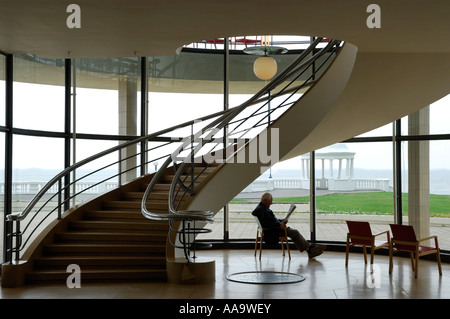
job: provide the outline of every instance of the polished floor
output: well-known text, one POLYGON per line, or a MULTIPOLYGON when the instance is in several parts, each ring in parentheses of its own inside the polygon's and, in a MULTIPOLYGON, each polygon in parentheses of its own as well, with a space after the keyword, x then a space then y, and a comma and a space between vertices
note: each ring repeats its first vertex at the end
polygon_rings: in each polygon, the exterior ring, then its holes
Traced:
POLYGON ((1 288, 0 293, 1 299, 143 299, 175 299, 182 300, 215 299, 280 300, 295 299, 444 299, 450 298, 450 265, 443 262, 443 275, 439 276, 436 262, 420 259, 419 276, 416 280, 411 270, 410 259, 401 257, 395 257, 393 275, 388 275, 388 256, 376 255, 373 270, 364 264, 363 255, 359 253, 350 253, 349 268, 345 268, 345 253, 328 251, 315 259, 309 260, 306 254, 291 250, 292 258, 282 257, 280 250, 264 250, 261 260, 254 257, 252 250, 238 250, 207 250, 198 252, 199 258, 216 260, 216 279, 214 283, 199 285, 182 285, 166 283, 137 282, 131 283, 106 283, 98 284, 82 282, 82 271, 81 273, 81 288, 69 288, 64 284, 31 285, 18 288, 1 288), (304 281, 286 284, 253 284, 234 282, 227 279, 227 275, 249 271, 270 271, 294 273, 306 276, 304 281))

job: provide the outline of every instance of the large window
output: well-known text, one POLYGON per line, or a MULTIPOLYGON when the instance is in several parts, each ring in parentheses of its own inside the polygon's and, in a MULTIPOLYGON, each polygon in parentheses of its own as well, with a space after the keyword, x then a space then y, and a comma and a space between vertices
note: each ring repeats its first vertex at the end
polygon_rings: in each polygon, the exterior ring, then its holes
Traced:
MULTIPOLYGON (((141 134, 141 128, 151 133, 216 112, 224 110, 226 100, 230 108, 240 104, 264 86, 263 81, 257 81, 252 73, 253 56, 229 54, 229 78, 226 84, 224 71, 225 51, 202 53, 191 48, 174 57, 148 57, 148 74, 141 76, 141 60, 137 58, 103 59, 72 59, 70 92, 67 92, 65 60, 45 59, 30 55, 14 56, 13 103, 13 128, 10 132, 5 128, 6 98, 5 68, 6 58, 0 54, 0 126, 3 130, 0 136, 0 169, 4 180, 4 168, 6 160, 13 160, 12 197, 13 211, 20 211, 33 194, 58 172, 65 168, 69 154, 70 163, 84 159, 141 134), (141 122, 141 87, 142 76, 147 83, 148 116, 141 122), (6 159, 5 144, 7 135, 12 134, 13 150, 12 158, 6 159), (66 113, 67 93, 70 101, 71 112, 66 113), (223 98, 226 87, 229 93, 228 99, 223 98), (71 132, 65 132, 67 122, 71 127, 71 132)), ((262 191, 272 191, 276 200, 273 207, 277 217, 283 217, 291 203, 297 204, 297 211, 291 219, 291 227, 297 228, 308 240, 311 232, 318 241, 344 242, 347 230, 345 219, 372 221, 374 231, 388 229, 388 223, 398 222, 396 213, 400 202, 402 223, 408 223, 412 213, 411 179, 417 151, 424 157, 419 177, 426 180, 429 212, 429 233, 440 236, 442 249, 450 250, 450 227, 447 209, 450 205, 450 173, 448 162, 450 155, 450 127, 447 122, 450 97, 446 97, 429 106, 429 129, 425 131, 412 131, 413 115, 401 119, 400 143, 392 140, 396 125, 390 123, 360 135, 348 141, 315 151, 314 192, 310 189, 310 153, 277 164, 259 177, 229 203, 226 217, 223 209, 215 216, 214 232, 200 237, 207 239, 254 240, 256 223, 250 213, 258 203, 262 191), (401 191, 401 202, 396 200, 396 191, 401 191), (401 152, 397 163, 394 155, 397 150, 401 152), (315 205, 311 205, 311 194, 315 195, 315 205)), ((150 172, 163 162, 162 156, 171 152, 170 147, 160 147, 150 165, 150 172)), ((99 161, 92 164, 87 170, 97 170, 108 163, 99 161)), ((192 133, 189 128, 172 133, 179 137, 192 133)), ((148 148, 162 145, 165 141, 148 142, 148 148)), ((93 183, 104 178, 102 173, 91 177, 93 183)), ((136 158, 125 165, 139 165, 140 158, 136 158)), ((129 178, 137 177, 140 170, 131 170, 129 178)), ((113 178, 106 183, 117 185, 119 178, 113 178)), ((416 125, 422 128, 422 118, 416 119, 416 125)), ((279 63, 287 63, 290 58, 286 55, 279 63)), ((125 169, 116 165, 107 169, 116 170, 125 169)), ((91 194, 76 199, 84 202, 91 194)), ((130 152, 140 152, 138 146, 130 152)), ((116 160, 116 155, 111 155, 111 161, 116 160)))
POLYGON ((14 69, 14 79, 13 96, 14 114, 13 123, 14 127, 27 129, 47 131, 56 131, 60 132, 64 131, 64 115, 65 106, 64 101, 65 93, 64 60, 49 60, 30 55, 25 56, 15 56, 13 61, 14 69))
POLYGON ((371 142, 367 143, 341 143, 315 152, 316 205, 316 239, 330 241, 345 241, 347 230, 345 220, 363 220, 374 221, 376 224, 375 228, 381 231, 389 228, 388 224, 394 222, 393 178, 393 171, 392 142, 371 142))
POLYGON ((138 129, 136 117, 139 113, 140 69, 140 64, 138 58, 126 58, 110 59, 97 58, 93 59, 76 59, 74 63, 76 71, 73 78, 73 89, 76 98, 73 108, 76 115, 75 128, 76 132, 83 133, 118 135, 137 135, 138 129))
MULTIPOLYGON (((148 100, 148 128, 150 134, 183 123, 223 110, 223 55, 185 52, 176 57, 149 57, 148 100)), ((189 127, 185 133, 190 134, 189 127)))

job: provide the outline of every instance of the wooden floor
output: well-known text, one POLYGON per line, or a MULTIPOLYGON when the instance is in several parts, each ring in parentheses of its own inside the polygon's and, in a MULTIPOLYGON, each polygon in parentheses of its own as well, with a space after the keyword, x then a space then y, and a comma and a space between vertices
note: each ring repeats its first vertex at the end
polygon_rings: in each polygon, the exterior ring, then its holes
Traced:
POLYGON ((214 283, 201 285, 186 285, 150 282, 118 283, 83 283, 81 269, 81 288, 69 288, 64 284, 31 285, 19 288, 0 288, 0 305, 34 316, 36 309, 67 309, 73 316, 89 314, 105 317, 109 314, 116 316, 128 316, 132 313, 141 314, 160 309, 165 312, 166 318, 192 318, 201 317, 224 318, 242 317, 249 318, 265 316, 271 318, 280 313, 296 315, 303 313, 320 315, 320 317, 352 314, 362 306, 372 315, 398 314, 403 316, 414 315, 423 306, 445 307, 450 297, 450 264, 443 263, 443 276, 439 276, 436 262, 421 260, 419 278, 415 279, 412 272, 409 258, 396 257, 392 276, 388 274, 388 256, 376 255, 374 273, 370 274, 370 267, 365 266, 362 253, 352 253, 349 262, 349 267, 345 268, 345 253, 328 251, 316 259, 308 260, 307 254, 292 250, 292 259, 281 257, 281 250, 264 250, 261 261, 253 256, 253 250, 213 250, 197 252, 204 259, 214 259, 216 264, 216 279, 214 283), (297 283, 271 284, 253 284, 234 282, 227 279, 228 275, 251 271, 265 271, 288 272, 305 276, 305 280, 297 283))
POLYGON ((81 269, 81 288, 69 288, 64 284, 32 285, 19 288, 1 288, 0 293, 1 299, 75 299, 79 298, 88 299, 248 299, 256 300, 271 299, 445 299, 450 298, 450 265, 443 263, 443 276, 438 275, 437 263, 420 259, 419 278, 415 279, 411 270, 410 259, 397 256, 394 260, 394 270, 392 275, 388 275, 388 256, 375 255, 375 264, 371 275, 370 268, 365 266, 362 253, 350 253, 349 267, 346 269, 344 265, 345 253, 326 251, 322 255, 310 261, 306 254, 291 250, 292 260, 281 256, 280 250, 264 250, 261 261, 253 256, 253 250, 213 250, 197 252, 198 256, 207 259, 214 259, 216 263, 216 280, 214 284, 200 285, 180 285, 165 283, 136 282, 132 283, 83 283, 81 269), (285 272, 300 274, 306 277, 305 281, 289 284, 249 284, 229 281, 226 276, 235 273, 255 270, 285 272))

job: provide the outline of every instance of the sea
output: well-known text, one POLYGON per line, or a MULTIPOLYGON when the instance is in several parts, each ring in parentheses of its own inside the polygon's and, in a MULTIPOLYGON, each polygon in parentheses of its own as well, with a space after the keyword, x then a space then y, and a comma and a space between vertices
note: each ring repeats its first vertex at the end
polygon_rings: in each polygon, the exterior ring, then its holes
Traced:
MULTIPOLYGON (((13 169, 13 182, 47 182, 61 171, 54 169, 28 168, 23 169, 13 169)), ((450 170, 444 169, 432 169, 430 172, 430 193, 440 195, 450 195, 450 170)), ((389 180, 389 185, 393 187, 393 171, 380 169, 368 169, 354 168, 354 178, 380 178, 389 180)), ((280 178, 302 178, 302 171, 299 169, 285 168, 274 168, 267 171, 257 179, 267 179, 271 175, 273 179, 280 178)), ((87 181, 96 181, 104 179, 112 175, 112 170, 104 172, 99 172, 85 179, 87 181)), ((408 176, 407 171, 402 171, 402 192, 408 192, 408 176)), ((83 170, 76 173, 78 177, 83 176, 90 171, 83 170)), ((4 180, 4 171, 0 169, 0 185, 4 180)), ((328 176, 326 170, 324 176, 328 176)))
MULTIPOLYGON (((438 195, 450 195, 450 170, 444 169, 430 169, 430 193, 438 195)), ((389 185, 393 187, 393 170, 373 169, 354 168, 354 178, 380 178, 389 180, 389 185)), ((270 174, 274 178, 298 178, 302 177, 302 171, 299 169, 289 169, 284 168, 280 169, 276 169, 268 170, 258 178, 263 179, 269 178, 270 174)), ((408 191, 408 173, 407 170, 402 171, 402 192, 404 193, 408 191)), ((326 170, 324 176, 328 176, 326 170)))

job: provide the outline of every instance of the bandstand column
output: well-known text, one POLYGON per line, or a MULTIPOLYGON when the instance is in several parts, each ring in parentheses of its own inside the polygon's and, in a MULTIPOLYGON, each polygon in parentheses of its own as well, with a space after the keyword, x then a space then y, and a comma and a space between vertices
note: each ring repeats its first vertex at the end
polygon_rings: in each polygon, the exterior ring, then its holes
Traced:
POLYGON ((335 177, 333 175, 333 159, 329 159, 330 169, 330 176, 331 178, 335 177))

